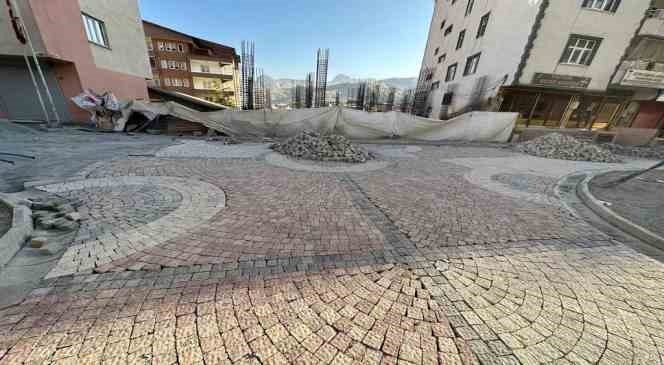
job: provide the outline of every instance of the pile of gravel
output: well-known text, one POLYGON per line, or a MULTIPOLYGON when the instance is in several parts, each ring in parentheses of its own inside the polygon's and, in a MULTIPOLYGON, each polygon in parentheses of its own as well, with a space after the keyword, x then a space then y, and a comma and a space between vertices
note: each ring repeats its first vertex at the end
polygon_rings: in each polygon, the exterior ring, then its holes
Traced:
POLYGON ((357 163, 363 163, 373 158, 368 151, 359 146, 353 145, 349 140, 342 136, 338 135, 323 135, 313 132, 304 131, 282 143, 274 143, 270 148, 276 151, 289 156, 302 159, 321 161, 331 161, 357 163))
POLYGON ((590 143, 580 141, 572 137, 557 133, 551 133, 535 139, 515 145, 514 148, 516 151, 539 157, 554 159, 595 162, 614 163, 621 162, 613 153, 598 146, 590 143))
POLYGON ((664 145, 653 146, 643 147, 637 147, 625 146, 614 144, 603 144, 602 147, 608 150, 617 155, 619 155, 636 158, 643 159, 664 160, 664 145))

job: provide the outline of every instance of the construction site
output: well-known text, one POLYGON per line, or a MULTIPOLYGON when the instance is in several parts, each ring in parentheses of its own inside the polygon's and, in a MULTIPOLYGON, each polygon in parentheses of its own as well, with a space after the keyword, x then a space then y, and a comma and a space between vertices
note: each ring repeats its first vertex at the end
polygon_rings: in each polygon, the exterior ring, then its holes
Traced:
MULTIPOLYGON (((129 0, 126 7, 110 8, 95 1, 50 2, 9 0, 0 5, 0 50, 0 81, 14 92, 0 91, 0 364, 464 364, 664 364, 664 149, 660 126, 653 129, 651 103, 626 94, 573 98, 562 107, 550 104, 550 90, 510 85, 511 77, 477 74, 481 55, 471 54, 459 81, 456 66, 444 64, 455 57, 439 39, 454 33, 453 16, 477 19, 478 33, 455 37, 456 50, 462 53, 464 39, 489 37, 502 8, 499 4, 483 13, 481 2, 436 2, 429 39, 416 88, 400 88, 375 77, 330 82, 328 75, 336 66, 338 48, 313 46, 297 75, 306 79, 289 81, 285 105, 273 104, 275 81, 266 73, 274 64, 259 41, 238 41, 238 49, 141 18, 137 0, 129 0), (540 116, 557 114, 565 125, 537 124, 540 116), (537 92, 528 108, 522 101, 528 90, 537 92), (629 127, 624 112, 633 113, 629 127)), ((638 17, 615 1, 583 1, 580 16, 638 17)), ((532 31, 547 32, 546 12, 562 5, 544 1, 519 11, 541 23, 532 31)), ((601 44, 573 40, 564 60, 589 63, 594 54, 583 49, 601 44)), ((532 44, 517 73, 525 74, 540 50, 532 44)), ((491 49, 481 54, 484 66, 491 49)))

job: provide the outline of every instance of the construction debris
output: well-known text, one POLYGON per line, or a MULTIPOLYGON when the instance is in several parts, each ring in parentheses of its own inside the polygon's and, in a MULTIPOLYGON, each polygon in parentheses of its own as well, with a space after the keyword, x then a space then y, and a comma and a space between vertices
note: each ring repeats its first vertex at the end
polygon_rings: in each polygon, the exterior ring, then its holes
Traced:
POLYGON ((638 147, 626 146, 615 144, 603 144, 602 147, 608 150, 617 155, 635 158, 644 159, 660 160, 664 160, 664 145, 651 146, 647 147, 638 147))
MULTIPOLYGON (((91 113, 91 123, 97 128, 109 130, 117 130, 120 118, 122 120, 122 111, 123 107, 112 92, 107 92, 101 95, 96 93, 91 90, 84 90, 83 93, 72 98, 72 101, 81 108, 91 113)), ((124 123, 120 130, 124 129, 124 123)))
POLYGON ((551 133, 541 137, 522 143, 515 145, 513 150, 535 156, 546 158, 577 161, 601 162, 606 163, 617 163, 622 162, 613 153, 598 146, 590 143, 582 142, 572 137, 557 133, 551 133))
POLYGON ((330 161, 356 163, 363 163, 374 158, 370 153, 363 148, 353 144, 345 137, 338 135, 322 135, 314 132, 304 131, 289 139, 282 143, 276 143, 271 145, 271 149, 281 153, 295 158, 319 161, 330 161))

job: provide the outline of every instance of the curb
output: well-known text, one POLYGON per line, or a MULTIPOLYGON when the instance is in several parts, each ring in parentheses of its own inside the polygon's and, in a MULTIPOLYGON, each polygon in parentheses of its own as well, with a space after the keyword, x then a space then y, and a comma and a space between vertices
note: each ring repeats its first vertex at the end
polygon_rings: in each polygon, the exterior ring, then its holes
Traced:
POLYGON ((13 215, 12 228, 4 235, 0 239, 0 268, 4 267, 18 252, 22 248, 24 243, 32 234, 34 230, 32 219, 32 212, 29 207, 21 204, 15 199, 6 194, 0 194, 0 201, 13 209, 13 215))
POLYGON ((664 238, 649 230, 626 219, 616 213, 604 205, 602 201, 593 196, 589 188, 589 184, 592 179, 600 174, 596 173, 590 174, 577 186, 577 193, 583 202, 594 212, 605 220, 629 234, 651 245, 660 249, 664 249, 664 238))

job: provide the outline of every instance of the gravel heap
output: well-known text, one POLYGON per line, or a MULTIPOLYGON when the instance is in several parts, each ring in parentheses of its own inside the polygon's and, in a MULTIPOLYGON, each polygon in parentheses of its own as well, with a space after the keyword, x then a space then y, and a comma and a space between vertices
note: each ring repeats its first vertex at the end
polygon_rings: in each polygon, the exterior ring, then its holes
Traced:
POLYGON ((621 162, 614 154, 596 145, 590 143, 582 142, 572 137, 557 133, 551 133, 532 140, 521 143, 514 146, 516 151, 540 157, 565 160, 582 161, 612 163, 621 162))
POLYGON ((653 146, 645 147, 637 147, 625 146, 614 144, 603 144, 602 147, 608 150, 617 155, 627 156, 630 157, 643 159, 664 160, 664 145, 653 146))
POLYGON ((357 163, 363 163, 373 158, 368 151, 361 147, 352 144, 349 140, 342 136, 338 135, 323 135, 313 132, 304 131, 282 143, 274 143, 270 148, 281 153, 292 157, 310 160, 321 161, 331 161, 357 163))

